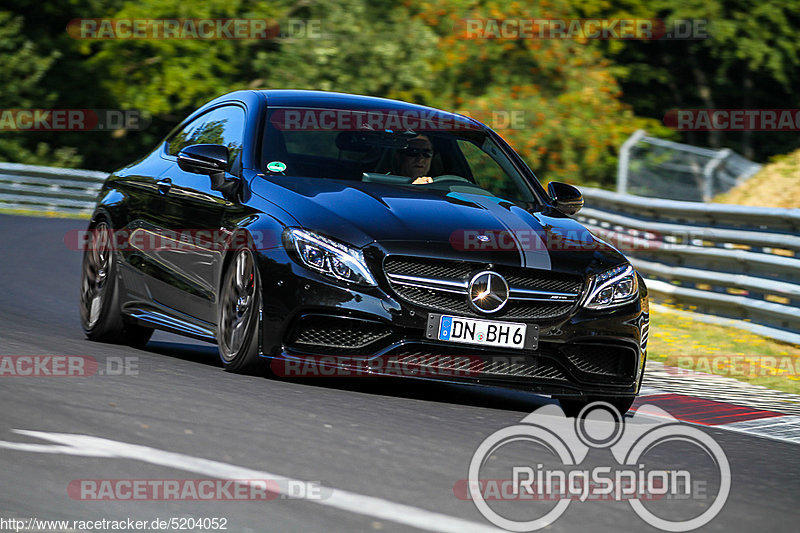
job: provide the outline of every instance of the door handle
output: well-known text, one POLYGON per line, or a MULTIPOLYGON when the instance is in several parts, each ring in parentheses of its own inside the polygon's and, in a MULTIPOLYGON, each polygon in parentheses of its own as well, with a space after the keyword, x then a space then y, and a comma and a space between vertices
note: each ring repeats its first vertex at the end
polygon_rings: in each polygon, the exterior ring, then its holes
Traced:
POLYGON ((160 193, 164 194, 168 193, 172 186, 172 182, 170 178, 166 177, 156 182, 160 193))

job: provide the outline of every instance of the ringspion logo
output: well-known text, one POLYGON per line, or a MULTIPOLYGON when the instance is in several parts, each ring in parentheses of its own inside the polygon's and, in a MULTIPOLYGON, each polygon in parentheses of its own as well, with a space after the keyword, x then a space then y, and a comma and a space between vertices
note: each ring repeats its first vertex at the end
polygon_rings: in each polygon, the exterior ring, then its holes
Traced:
POLYGON ((698 428, 679 422, 662 409, 651 405, 640 406, 632 418, 627 420, 609 403, 597 402, 587 405, 576 418, 566 418, 560 408, 554 405, 545 406, 524 417, 519 423, 495 431, 479 444, 469 464, 467 480, 458 480, 453 487, 455 497, 472 500, 479 512, 494 525, 510 531, 536 531, 552 525, 571 505, 589 501, 627 502, 636 515, 649 525, 669 532, 684 532, 700 528, 713 520, 725 505, 731 486, 731 470, 725 453, 716 441, 698 428), (691 465, 703 464, 701 468, 691 469, 659 457, 659 451, 665 448, 678 449, 681 457, 703 458, 691 465), (583 463, 591 450, 594 456, 589 465, 583 463), (606 454, 607 462, 597 459, 606 454), (526 462, 523 457, 536 458, 526 462))

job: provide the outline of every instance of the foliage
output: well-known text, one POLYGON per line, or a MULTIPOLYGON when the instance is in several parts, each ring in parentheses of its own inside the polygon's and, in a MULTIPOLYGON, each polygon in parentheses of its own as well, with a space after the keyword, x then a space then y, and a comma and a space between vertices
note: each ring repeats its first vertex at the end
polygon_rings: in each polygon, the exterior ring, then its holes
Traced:
MULTIPOLYGON (((680 107, 797 107, 800 47, 791 30, 798 25, 798 7, 778 0, 518 0, 509 2, 502 0, 214 0, 192 3, 176 0, 18 0, 0 13, 0 59, 5 79, 0 89, 0 108, 82 108, 139 110, 153 117, 148 129, 105 132, 0 132, 0 159, 111 170, 146 152, 194 108, 227 91, 250 88, 310 88, 396 98, 466 113, 493 126, 516 147, 541 178, 608 186, 613 183, 619 146, 632 131, 644 127, 651 135, 680 137, 660 124, 667 109, 680 107), (709 19, 709 39, 694 41, 594 41, 563 39, 466 39, 460 30, 463 19, 574 18, 583 17, 709 19), (320 35, 285 35, 267 40, 78 40, 67 33, 67 25, 73 18, 241 18, 321 20, 320 35)), ((732 146, 761 159, 800 146, 796 134, 682 134, 683 140, 702 145, 732 146)))
MULTIPOLYGON (((637 0, 594 0, 576 5, 582 17, 633 17, 665 20, 668 29, 680 21, 706 21, 707 38, 687 40, 616 41, 603 43, 604 55, 614 62, 618 78, 625 92, 625 99, 639 115, 662 119, 668 110, 673 108, 766 109, 799 107, 797 88, 800 84, 800 44, 794 31, 800 23, 800 3, 782 0, 655 0, 647 3, 637 0)), ((730 147, 749 158, 764 161, 774 154, 788 152, 800 146, 797 135, 787 132, 690 132, 683 135, 686 143, 717 148, 730 147)))
POLYGON ((574 18, 576 13, 567 2, 505 2, 501 0, 485 0, 480 2, 439 4, 417 3, 417 17, 436 28, 440 34, 436 82, 436 105, 459 109, 494 126, 522 155, 540 177, 596 185, 610 185, 615 174, 617 149, 635 129, 647 128, 654 133, 669 133, 655 121, 637 118, 620 99, 620 87, 595 43, 565 39, 466 39, 463 20, 512 19, 559 19, 574 18))
POLYGON ((390 1, 336 0, 320 0, 292 13, 292 17, 322 21, 321 34, 307 40, 287 39, 276 47, 259 50, 252 61, 251 70, 255 79, 248 86, 260 88, 312 88, 321 90, 373 95, 423 103, 433 98, 433 71, 431 64, 436 55, 437 37, 422 21, 409 20, 409 13, 404 7, 390 1))
MULTIPOLYGON (((56 50, 45 54, 34 42, 20 34, 23 23, 22 18, 0 10, 0 64, 3 70, 4 79, 0 86, 0 109, 27 108, 44 108, 57 101, 57 95, 47 90, 42 82, 49 69, 60 54, 56 50)), ((51 162, 56 165, 71 166, 80 162, 80 158, 75 155, 76 150, 66 147, 54 149, 44 141, 36 140, 32 143, 26 142, 31 135, 23 132, 3 132, 0 136, 0 160, 9 160, 25 163, 51 162)))

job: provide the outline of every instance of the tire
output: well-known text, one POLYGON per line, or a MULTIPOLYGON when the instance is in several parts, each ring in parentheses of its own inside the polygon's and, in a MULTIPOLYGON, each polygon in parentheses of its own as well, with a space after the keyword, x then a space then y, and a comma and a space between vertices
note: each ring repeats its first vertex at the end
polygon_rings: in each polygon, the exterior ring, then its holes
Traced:
POLYGON ((116 257, 112 246, 111 229, 104 220, 100 220, 92 227, 83 257, 80 296, 80 315, 82 327, 87 338, 93 341, 110 343, 125 344, 136 347, 142 347, 146 345, 153 333, 153 329, 125 322, 119 310, 116 257))
POLYGON ((236 251, 223 277, 218 306, 218 323, 217 339, 220 356, 225 369, 231 372, 255 375, 263 375, 266 371, 266 365, 260 355, 259 335, 260 331, 261 293, 260 278, 253 254, 248 248, 242 248, 236 251))
POLYGON ((609 398, 596 397, 587 399, 582 399, 560 398, 559 401, 562 409, 567 417, 577 417, 585 406, 591 403, 600 401, 608 403, 617 409, 622 417, 630 409, 636 397, 607 397, 609 398))

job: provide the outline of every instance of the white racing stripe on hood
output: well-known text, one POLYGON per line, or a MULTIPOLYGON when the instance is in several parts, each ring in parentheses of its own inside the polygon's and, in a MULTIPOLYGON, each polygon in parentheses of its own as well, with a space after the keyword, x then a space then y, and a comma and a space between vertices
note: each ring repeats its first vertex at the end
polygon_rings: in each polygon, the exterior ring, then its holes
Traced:
POLYGON ((510 234, 520 252, 520 260, 523 267, 546 270, 551 270, 552 266, 550 254, 540 234, 543 230, 536 219, 531 214, 531 218, 535 221, 535 226, 528 223, 522 218, 498 203, 502 202, 509 203, 508 201, 497 197, 458 192, 454 192, 447 195, 453 197, 479 205, 484 208, 497 218, 510 234), (526 236, 521 240, 518 232, 526 236))

